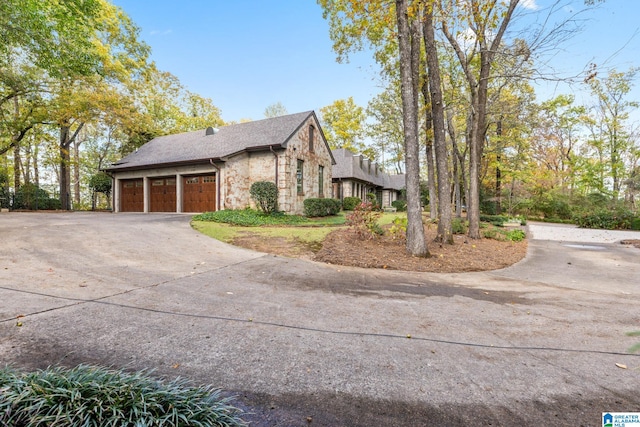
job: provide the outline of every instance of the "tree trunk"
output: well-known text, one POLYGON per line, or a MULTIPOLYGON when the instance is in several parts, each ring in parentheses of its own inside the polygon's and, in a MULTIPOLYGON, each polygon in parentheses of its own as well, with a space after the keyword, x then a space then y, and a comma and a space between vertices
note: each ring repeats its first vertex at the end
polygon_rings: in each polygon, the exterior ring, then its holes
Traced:
POLYGON ((400 55, 400 73, 403 110, 403 126, 405 145, 406 173, 407 205, 407 241, 406 248, 408 253, 414 256, 426 257, 430 255, 428 249, 425 236, 420 201, 419 181, 420 177, 418 129, 417 92, 413 89, 417 87, 413 82, 415 73, 412 69, 414 55, 419 55, 419 52, 412 52, 412 44, 407 7, 407 0, 396 0, 396 13, 398 32, 398 40, 400 55))
POLYGON ((22 164, 20 150, 20 144, 18 143, 14 145, 14 153, 13 157, 14 163, 14 190, 17 191, 21 186, 21 176, 20 172, 22 168, 22 164))
POLYGON ((79 151, 79 147, 81 143, 80 138, 76 138, 73 145, 74 146, 74 150, 73 172, 74 178, 73 182, 74 190, 74 201, 76 205, 79 205, 81 200, 80 189, 80 166, 79 151))
POLYGON ((70 161, 69 150, 69 135, 70 131, 69 126, 61 126, 60 129, 59 156, 60 154, 60 187, 59 185, 61 208, 63 210, 70 210, 70 179, 69 170, 68 170, 70 161))
POLYGON ((71 135, 71 125, 67 123, 60 125, 59 151, 60 159, 60 200, 62 210, 71 210, 71 183, 70 162, 71 164, 70 149, 71 147, 85 123, 80 123, 77 129, 71 135))
POLYGON ((433 9, 428 5, 424 11, 423 34, 425 46, 433 123, 433 136, 437 174, 438 196, 438 227, 437 240, 443 243, 453 244, 452 223, 452 215, 450 195, 449 162, 446 141, 444 111, 444 106, 437 49, 435 42, 435 31, 433 25, 433 9))
POLYGON ((454 159, 454 164, 458 164, 457 173, 453 176, 455 176, 456 183, 458 190, 456 201, 456 215, 461 218, 463 202, 467 202, 469 193, 465 171, 465 166, 466 150, 462 154, 459 150, 455 128, 453 124, 451 116, 447 114, 446 118, 449 137, 452 143, 454 159), (464 193, 464 199, 462 196, 464 193))
POLYGON ((496 135, 498 139, 497 143, 496 152, 496 184, 495 188, 496 206, 496 214, 501 216, 501 193, 502 189, 501 172, 500 161, 501 163, 502 145, 501 139, 502 135, 502 120, 498 120, 496 127, 496 135))
POLYGON ((426 74, 423 78, 422 91, 425 110, 425 136, 426 134, 425 148, 427 171, 430 219, 434 221, 437 217, 437 203, 438 205, 435 172, 435 168, 433 146, 433 123, 431 107, 431 97, 429 93, 427 77, 426 74))

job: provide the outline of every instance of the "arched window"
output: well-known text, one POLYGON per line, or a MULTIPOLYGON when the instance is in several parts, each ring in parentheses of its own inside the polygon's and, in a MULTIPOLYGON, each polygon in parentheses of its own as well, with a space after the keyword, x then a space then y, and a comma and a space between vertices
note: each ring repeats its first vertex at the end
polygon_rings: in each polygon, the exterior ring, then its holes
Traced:
POLYGON ((310 125, 309 128, 309 151, 312 152, 314 151, 314 137, 315 129, 313 125, 310 125))

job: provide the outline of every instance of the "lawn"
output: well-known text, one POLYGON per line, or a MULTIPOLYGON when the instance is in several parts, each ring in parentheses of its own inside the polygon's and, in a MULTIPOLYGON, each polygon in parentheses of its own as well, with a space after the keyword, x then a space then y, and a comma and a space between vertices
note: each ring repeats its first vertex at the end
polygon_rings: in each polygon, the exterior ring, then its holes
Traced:
MULTIPOLYGON (((191 223, 193 228, 206 235, 227 243, 233 243, 235 238, 248 232, 266 237, 278 237, 293 241, 299 241, 311 244, 320 244, 329 233, 345 225, 347 213, 342 212, 334 216, 315 218, 308 218, 292 215, 285 215, 273 217, 264 216, 254 211, 234 211, 214 216, 210 214, 196 215, 191 223), (252 224, 247 226, 230 224, 226 222, 252 224)), ((406 213, 383 213, 378 222, 381 226, 392 223, 393 219, 400 216, 406 217, 406 213)))

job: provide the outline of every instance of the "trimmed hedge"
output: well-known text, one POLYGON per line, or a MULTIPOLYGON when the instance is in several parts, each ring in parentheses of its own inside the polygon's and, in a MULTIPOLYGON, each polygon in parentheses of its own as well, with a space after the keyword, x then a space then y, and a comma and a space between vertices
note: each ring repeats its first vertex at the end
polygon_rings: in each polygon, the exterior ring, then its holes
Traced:
POLYGON ((347 210, 351 211, 363 201, 358 197, 346 197, 343 199, 342 206, 343 210, 347 211, 347 210))
POLYGON ((274 182, 266 181, 257 181, 252 184, 250 188, 250 193, 251 197, 262 212, 266 214, 270 214, 277 211, 278 193, 278 188, 274 182))
POLYGON ((308 217, 319 217, 337 215, 340 211, 341 205, 339 200, 330 198, 309 198, 304 200, 304 215, 308 217))
POLYGON ((574 220, 577 225, 582 228, 608 229, 612 230, 617 229, 631 229, 634 222, 637 219, 632 212, 626 209, 619 209, 615 210, 602 210, 575 216, 574 220))
POLYGON ((393 207, 397 209, 395 210, 398 212, 405 212, 407 209, 407 204, 406 200, 396 200, 391 203, 392 208, 393 207))

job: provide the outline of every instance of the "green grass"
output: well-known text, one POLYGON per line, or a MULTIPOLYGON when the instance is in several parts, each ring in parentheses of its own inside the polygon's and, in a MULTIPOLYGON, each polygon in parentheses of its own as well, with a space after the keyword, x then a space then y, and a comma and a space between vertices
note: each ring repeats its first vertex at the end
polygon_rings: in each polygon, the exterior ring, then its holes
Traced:
POLYGON ((311 244, 320 244, 329 233, 345 223, 345 214, 342 212, 334 216, 315 218, 307 218, 302 216, 281 214, 275 215, 266 215, 254 210, 244 209, 246 210, 222 211, 212 212, 194 216, 191 224, 194 229, 208 236, 227 243, 232 243, 235 238, 244 233, 248 232, 267 237, 279 237, 294 241, 300 241, 311 244))
POLYGON ((299 215, 292 215, 281 213, 268 215, 258 211, 250 209, 242 210, 224 210, 200 214, 193 217, 194 221, 216 222, 248 227, 275 226, 328 226, 345 224, 345 217, 343 213, 334 216, 315 218, 309 218, 299 215))
POLYGON ((58 426, 82 427, 87 426, 164 426, 168 427, 185 426, 238 427, 247 425, 240 417, 241 410, 229 405, 229 400, 221 397, 220 391, 210 386, 192 387, 184 380, 163 381, 151 378, 146 371, 133 373, 83 365, 70 369, 54 368, 28 373, 22 373, 8 368, 0 369, 0 425, 25 427, 58 426))
POLYGON ((192 221, 192 227, 198 231, 208 236, 227 243, 232 243, 234 239, 243 233, 249 232, 267 237, 280 237, 292 240, 299 240, 308 243, 321 243, 327 235, 337 227, 326 226, 306 227, 294 226, 286 227, 282 226, 276 227, 263 226, 250 228, 219 223, 214 222, 192 221))
POLYGON ((406 212, 398 212, 396 213, 383 213, 381 217, 379 218, 378 223, 381 226, 392 224, 395 218, 406 218, 407 216, 406 212))

